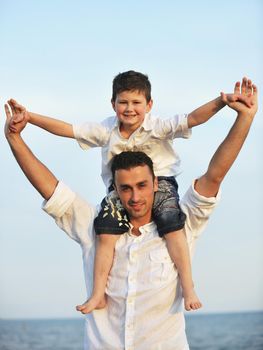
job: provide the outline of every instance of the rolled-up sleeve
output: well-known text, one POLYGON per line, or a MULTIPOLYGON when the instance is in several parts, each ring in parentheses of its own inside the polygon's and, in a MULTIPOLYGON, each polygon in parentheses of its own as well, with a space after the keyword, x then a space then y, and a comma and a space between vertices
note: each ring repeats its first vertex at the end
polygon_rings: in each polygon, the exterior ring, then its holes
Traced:
POLYGON ((210 197, 208 198, 201 195, 194 189, 194 180, 193 183, 185 194, 180 202, 180 206, 186 215, 185 230, 188 241, 198 238, 203 231, 207 225, 210 216, 219 202, 221 196, 221 192, 220 190, 216 197, 210 197))
POLYGON ((154 124, 153 131, 156 136, 162 139, 167 139, 167 138, 171 139, 178 138, 189 138, 192 134, 192 130, 188 127, 187 114, 183 114, 179 115, 175 115, 174 117, 167 119, 159 119, 159 118, 154 121, 154 124))
POLYGON ((96 209, 76 194, 62 182, 59 182, 53 194, 49 200, 43 202, 42 209, 54 219, 56 223, 62 230, 66 232, 69 237, 81 245, 90 245, 94 242, 93 221, 96 214, 96 209))

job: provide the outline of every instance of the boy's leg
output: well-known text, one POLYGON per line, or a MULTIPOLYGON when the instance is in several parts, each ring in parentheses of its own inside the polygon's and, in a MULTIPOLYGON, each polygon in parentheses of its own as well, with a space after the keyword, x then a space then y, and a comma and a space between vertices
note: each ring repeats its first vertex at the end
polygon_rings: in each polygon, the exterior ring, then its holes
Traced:
POLYGON ((119 235, 103 234, 98 235, 98 242, 96 249, 95 261, 94 270, 94 280, 93 291, 91 296, 84 304, 76 306, 76 309, 84 314, 88 313, 96 309, 105 307, 106 303, 105 295, 105 291, 108 275, 112 265, 115 244, 119 237, 119 235))
POLYGON ((128 231, 130 226, 126 213, 115 191, 113 191, 105 198, 104 198, 101 204, 101 210, 94 221, 94 227, 98 238, 96 250, 94 269, 94 276, 93 291, 91 297, 83 304, 76 307, 77 310, 85 314, 90 312, 96 309, 105 307, 106 303, 105 295, 105 291, 108 275, 112 265, 115 245, 120 235, 128 231))
POLYGON ((167 247, 170 255, 178 271, 180 278, 183 292, 185 307, 186 310, 194 310, 200 308, 202 305, 195 292, 192 278, 191 265, 188 245, 183 229, 186 216, 181 210, 179 206, 178 186, 174 178, 170 178, 160 177, 158 183, 158 190, 155 195, 154 208, 154 218, 160 236, 165 238, 167 242, 167 247))
POLYGON ((192 278, 191 263, 187 241, 183 230, 179 230, 163 235, 167 243, 167 247, 171 258, 176 266, 179 274, 184 298, 184 304, 187 311, 199 309, 202 305, 198 297, 195 292, 193 283, 192 278))

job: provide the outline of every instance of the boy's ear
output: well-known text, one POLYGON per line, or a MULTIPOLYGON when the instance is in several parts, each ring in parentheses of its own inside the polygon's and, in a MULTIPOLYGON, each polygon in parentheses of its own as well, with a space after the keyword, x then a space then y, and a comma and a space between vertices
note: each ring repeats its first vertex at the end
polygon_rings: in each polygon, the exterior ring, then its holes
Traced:
POLYGON ((150 112, 151 108, 152 109, 153 104, 153 100, 151 99, 147 104, 147 109, 146 107, 147 113, 150 112))
POLYGON ((113 110, 116 111, 115 108, 115 101, 112 99, 111 98, 111 102, 113 110))

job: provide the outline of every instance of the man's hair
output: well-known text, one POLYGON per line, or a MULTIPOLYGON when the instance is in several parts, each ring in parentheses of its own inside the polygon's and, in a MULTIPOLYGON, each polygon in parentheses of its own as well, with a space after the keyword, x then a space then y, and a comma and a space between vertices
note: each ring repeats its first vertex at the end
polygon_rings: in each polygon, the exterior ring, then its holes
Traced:
POLYGON ((113 179, 113 183, 115 183, 115 175, 116 171, 122 169, 127 170, 140 166, 148 166, 154 180, 155 177, 153 167, 153 163, 150 157, 149 157, 143 152, 124 151, 124 152, 114 156, 112 161, 111 168, 113 179))
POLYGON ((136 71, 131 70, 126 72, 120 73, 113 79, 112 90, 112 101, 113 103, 116 99, 117 95, 118 94, 124 91, 139 91, 139 92, 144 94, 148 104, 149 101, 150 103, 151 97, 151 84, 148 78, 148 76, 136 71))

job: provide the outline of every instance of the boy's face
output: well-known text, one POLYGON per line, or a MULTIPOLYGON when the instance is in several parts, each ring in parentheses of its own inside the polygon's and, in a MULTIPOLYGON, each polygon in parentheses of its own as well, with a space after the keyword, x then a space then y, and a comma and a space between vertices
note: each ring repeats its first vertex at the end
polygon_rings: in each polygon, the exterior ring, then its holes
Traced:
POLYGON ((153 101, 151 100, 147 102, 145 95, 136 90, 134 91, 124 91, 118 94, 115 101, 112 101, 112 105, 115 112, 120 122, 123 129, 133 131, 137 129, 143 122, 146 114, 151 110, 153 101))

